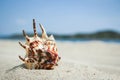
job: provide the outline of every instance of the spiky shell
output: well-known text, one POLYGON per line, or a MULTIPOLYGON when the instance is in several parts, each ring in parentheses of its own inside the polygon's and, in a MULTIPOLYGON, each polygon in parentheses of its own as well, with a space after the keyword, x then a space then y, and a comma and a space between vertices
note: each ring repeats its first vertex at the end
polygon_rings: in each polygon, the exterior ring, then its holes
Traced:
POLYGON ((40 37, 37 35, 36 28, 35 19, 33 19, 33 24, 34 36, 32 37, 27 36, 27 35, 23 29, 23 34, 26 39, 26 43, 23 45, 20 41, 19 44, 26 50, 26 54, 24 58, 23 59, 20 55, 19 57, 24 63, 27 69, 53 69, 54 67, 55 66, 56 66, 60 58, 58 55, 58 53, 55 40, 53 36, 54 35, 52 35, 48 37, 44 28, 41 24, 39 24, 42 31, 42 37, 40 37))

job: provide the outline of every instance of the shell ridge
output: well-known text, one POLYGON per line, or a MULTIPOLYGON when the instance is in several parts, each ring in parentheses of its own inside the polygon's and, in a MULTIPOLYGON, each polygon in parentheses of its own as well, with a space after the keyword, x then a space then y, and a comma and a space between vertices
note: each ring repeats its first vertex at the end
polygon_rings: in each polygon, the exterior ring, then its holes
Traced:
POLYGON ((20 55, 19 57, 24 63, 26 67, 26 68, 31 69, 53 69, 55 65, 56 67, 57 63, 59 60, 60 59, 58 55, 56 44, 55 39, 53 35, 51 35, 48 37, 44 28, 43 25, 39 24, 40 27, 42 31, 42 34, 40 38, 37 34, 36 27, 35 19, 33 19, 33 27, 34 35, 33 37, 29 37, 23 29, 23 35, 26 39, 26 43, 24 44, 23 45, 20 41, 19 43, 21 47, 22 46, 25 49, 26 53, 25 57, 23 59, 20 55))

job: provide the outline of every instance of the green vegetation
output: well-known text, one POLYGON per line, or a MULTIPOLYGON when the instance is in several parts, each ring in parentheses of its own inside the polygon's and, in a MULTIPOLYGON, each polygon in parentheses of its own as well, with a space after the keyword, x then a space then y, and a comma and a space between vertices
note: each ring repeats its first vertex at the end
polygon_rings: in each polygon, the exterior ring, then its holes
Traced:
POLYGON ((82 34, 80 33, 72 35, 55 35, 56 38, 68 38, 66 39, 70 38, 74 38, 73 39, 75 38, 78 39, 82 38, 83 39, 120 39, 120 33, 119 33, 112 31, 100 31, 102 32, 98 32, 89 34, 82 34))
MULTIPOLYGON (((119 33, 112 31, 102 31, 98 32, 89 34, 83 34, 79 33, 71 35, 63 35, 53 34, 56 39, 120 39, 120 33, 119 33)), ((2 37, 0 38, 13 39, 24 39, 24 36, 21 34, 15 34, 13 35, 12 35, 8 37, 2 37)), ((28 34, 29 36, 33 36, 33 34, 28 34)), ((41 35, 40 33, 39 35, 41 35)), ((49 33, 48 35, 50 35, 49 33)))

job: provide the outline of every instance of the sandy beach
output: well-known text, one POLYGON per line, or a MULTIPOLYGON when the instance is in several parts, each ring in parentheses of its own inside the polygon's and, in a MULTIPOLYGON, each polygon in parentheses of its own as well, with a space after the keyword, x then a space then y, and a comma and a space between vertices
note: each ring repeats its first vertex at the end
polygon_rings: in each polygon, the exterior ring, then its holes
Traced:
POLYGON ((59 61, 59 65, 53 70, 30 70, 26 69, 23 67, 23 63, 18 57, 19 55, 24 56, 25 54, 25 50, 21 47, 19 45, 17 40, 0 40, 0 80, 120 80, 120 43, 108 43, 100 41, 95 41, 77 42, 57 42, 57 44, 60 57, 61 55, 61 60, 59 61))

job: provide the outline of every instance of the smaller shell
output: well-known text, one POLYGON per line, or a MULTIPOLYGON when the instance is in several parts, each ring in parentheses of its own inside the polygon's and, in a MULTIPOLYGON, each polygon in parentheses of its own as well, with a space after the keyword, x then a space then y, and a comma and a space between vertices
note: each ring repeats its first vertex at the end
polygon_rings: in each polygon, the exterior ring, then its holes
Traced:
POLYGON ((32 37, 27 36, 27 35, 23 29, 23 34, 26 39, 26 43, 23 45, 20 41, 19 43, 26 51, 25 59, 24 57, 23 59, 20 55, 19 57, 24 63, 27 69, 53 69, 54 67, 55 66, 59 64, 57 64, 60 59, 60 56, 59 58, 58 53, 55 40, 52 34, 49 38, 47 35, 43 26, 40 23, 40 27, 42 31, 42 37, 40 37, 37 35, 36 28, 35 20, 33 18, 33 24, 34 36, 32 37))

